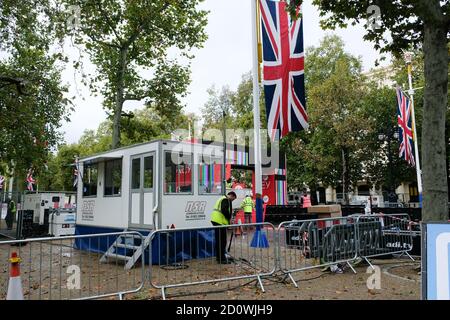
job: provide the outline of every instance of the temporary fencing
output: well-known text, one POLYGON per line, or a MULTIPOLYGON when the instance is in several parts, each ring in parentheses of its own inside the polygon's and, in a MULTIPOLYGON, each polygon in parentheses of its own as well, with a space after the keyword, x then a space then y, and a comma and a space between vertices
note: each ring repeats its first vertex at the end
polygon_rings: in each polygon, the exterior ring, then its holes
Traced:
POLYGON ((206 228, 176 229, 158 230, 152 233, 150 258, 152 266, 150 274, 151 284, 155 287, 161 289, 163 298, 165 298, 165 289, 170 288, 243 279, 255 279, 264 292, 264 288, 261 278, 273 274, 276 268, 275 249, 276 245, 274 225, 267 223, 258 223, 256 224, 241 224, 225 226, 213 226, 206 228))
POLYGON ((20 259, 21 275, 24 299, 35 300, 95 299, 118 295, 120 299, 124 294, 137 292, 143 287, 145 273, 143 267, 135 267, 130 270, 125 270, 120 259, 124 251, 133 251, 143 245, 143 236, 136 232, 120 232, 114 233, 68 236, 56 238, 52 237, 4 241, 0 243, 0 299, 6 299, 9 271, 9 258, 14 251, 20 259), (104 263, 100 261, 104 254, 99 248, 109 248, 114 242, 120 250, 108 256, 104 263), (134 247, 124 245, 132 242, 134 247), (121 238, 122 243, 115 243, 121 238))
POLYGON ((11 253, 15 251, 20 259, 24 299, 93 299, 139 292, 148 278, 152 286, 161 290, 164 299, 168 288, 172 288, 247 279, 256 282, 264 292, 263 278, 281 275, 289 279, 297 286, 292 273, 320 267, 347 266, 356 273, 353 264, 355 260, 364 259, 371 265, 369 259, 396 254, 409 254, 413 245, 412 238, 414 230, 407 214, 384 215, 378 214, 319 219, 284 221, 276 229, 271 223, 238 224, 226 226, 214 226, 201 228, 167 229, 156 230, 145 237, 137 232, 125 232, 16 240, 0 242, 0 299, 6 299, 11 253))

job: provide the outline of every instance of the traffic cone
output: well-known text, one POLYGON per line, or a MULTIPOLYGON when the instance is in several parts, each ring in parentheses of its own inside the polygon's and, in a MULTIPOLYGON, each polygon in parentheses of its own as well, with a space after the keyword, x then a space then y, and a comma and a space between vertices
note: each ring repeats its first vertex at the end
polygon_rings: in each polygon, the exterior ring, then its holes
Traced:
POLYGON ((9 260, 11 264, 9 284, 8 285, 7 300, 24 300, 21 280, 20 273, 20 263, 21 259, 18 257, 16 252, 12 252, 9 260))

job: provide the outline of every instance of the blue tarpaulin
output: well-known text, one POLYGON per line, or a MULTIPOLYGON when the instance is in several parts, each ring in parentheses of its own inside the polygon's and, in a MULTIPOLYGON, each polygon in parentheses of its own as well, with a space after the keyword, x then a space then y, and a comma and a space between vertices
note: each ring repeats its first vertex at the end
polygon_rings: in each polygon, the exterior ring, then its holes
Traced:
MULTIPOLYGON (((214 230, 208 229, 203 230, 179 231, 172 230, 166 233, 160 232, 156 235, 152 242, 152 264, 164 265, 182 262, 186 260, 207 258, 215 256, 214 247, 214 230)), ((118 236, 104 236, 100 237, 75 239, 74 248, 99 253, 105 253, 114 242, 118 236)), ((104 233, 122 232, 122 230, 111 228, 84 226, 77 225, 75 231, 75 235, 82 235, 104 233)), ((146 264, 149 264, 149 247, 144 252, 146 264)), ((118 248, 118 254, 123 255, 127 249, 122 248, 118 248)), ((149 232, 138 231, 145 237, 149 232)), ((134 245, 140 245, 140 240, 136 239, 134 245)))

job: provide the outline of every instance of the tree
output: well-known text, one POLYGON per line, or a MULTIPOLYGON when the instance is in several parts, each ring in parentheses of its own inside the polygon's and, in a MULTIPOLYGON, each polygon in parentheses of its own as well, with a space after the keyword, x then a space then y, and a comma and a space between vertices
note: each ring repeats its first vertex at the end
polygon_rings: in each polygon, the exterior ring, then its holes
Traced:
MULTIPOLYGON (((424 221, 448 219, 448 195, 446 153, 446 140, 445 127, 448 98, 448 41, 450 22, 450 2, 437 0, 402 0, 398 1, 382 0, 373 1, 349 0, 315 0, 312 2, 319 7, 322 16, 328 15, 322 22, 323 27, 332 29, 337 26, 346 26, 348 21, 354 23, 370 18, 373 12, 368 11, 369 7, 375 3, 381 10, 381 15, 371 24, 376 27, 366 29, 365 39, 375 43, 375 48, 385 52, 390 52, 399 57, 404 49, 408 49, 412 46, 423 50, 425 70, 424 113, 422 139, 423 206, 422 217, 424 221), (385 32, 389 32, 391 41, 384 37, 385 32)), ((291 11, 304 0, 294 0, 290 2, 291 11)))
POLYGON ((151 107, 140 110, 137 110, 132 113, 133 116, 127 120, 122 120, 122 141, 124 145, 128 145, 145 142, 157 139, 169 139, 172 132, 177 129, 188 129, 188 124, 189 120, 188 115, 181 113, 174 119, 168 117, 155 112, 151 107))
MULTIPOLYGON (((169 59, 169 50, 177 49, 180 56, 190 58, 189 50, 195 47, 200 47, 207 37, 204 31, 207 21, 205 11, 196 9, 201 0, 186 0, 182 1, 166 0, 64 0, 64 4, 79 6, 81 15, 78 28, 67 31, 75 38, 75 43, 84 46, 92 61, 97 67, 97 73, 89 77, 90 86, 94 93, 100 92, 104 97, 104 107, 111 111, 112 125, 112 148, 120 146, 120 135, 122 111, 125 102, 131 100, 145 100, 145 104, 153 107, 154 111, 172 121, 180 114, 181 106, 180 97, 185 94, 189 83, 189 67, 180 65, 178 61, 169 59)), ((65 20, 70 17, 66 13, 65 20)), ((74 66, 80 66, 77 61, 74 66)))
MULTIPOLYGON (((371 125, 365 138, 365 144, 362 150, 365 155, 363 162, 364 173, 362 178, 372 184, 390 192, 395 192, 391 188, 396 188, 400 183, 410 181, 416 181, 416 173, 415 169, 409 166, 406 161, 399 157, 398 153, 399 147, 399 140, 395 138, 394 134, 397 130, 398 126, 397 121, 397 101, 394 87, 380 86, 374 81, 369 81, 366 85, 366 93, 363 99, 366 110, 366 114, 371 125), (385 136, 381 142, 379 139, 379 135, 385 136)), ((416 127, 420 128, 420 122, 418 122, 416 127)))
POLYGON ((25 0, 20 2, 8 0, 3 0, 0 9, 0 157, 0 162, 6 163, 11 171, 17 176, 25 177, 25 173, 31 166, 35 168, 35 173, 44 171, 47 160, 49 150, 57 144, 61 137, 58 132, 63 120, 68 120, 69 113, 72 109, 69 101, 66 96, 67 88, 61 84, 61 63, 65 60, 58 45, 58 35, 53 27, 55 8, 52 1, 39 1, 25 0))
POLYGON ((307 48, 305 63, 307 67, 306 88, 310 128, 306 132, 292 133, 283 141, 283 148, 288 155, 288 180, 291 187, 302 188, 305 183, 313 190, 320 184, 336 186, 342 185, 342 192, 347 195, 352 186, 362 178, 362 164, 366 153, 361 151, 365 144, 365 138, 370 127, 367 116, 367 111, 363 103, 363 98, 365 94, 364 79, 361 73, 361 63, 359 59, 345 52, 343 40, 336 36, 326 36, 321 42, 319 46, 307 48))
MULTIPOLYGON (((209 97, 201 111, 203 120, 203 126, 204 130, 212 128, 217 129, 222 129, 223 123, 223 109, 226 113, 226 127, 229 129, 245 129, 243 130, 253 129, 253 104, 252 100, 253 90, 252 74, 249 72, 243 75, 236 91, 230 90, 229 86, 225 86, 219 91, 213 86, 207 90, 209 97)), ((266 116, 265 112, 261 112, 261 128, 267 128, 266 116)), ((261 89, 261 93, 260 98, 260 106, 261 110, 265 110, 265 104, 263 92, 261 89)))
MULTIPOLYGON (((56 154, 50 154, 48 166, 49 169, 39 175, 39 185, 40 189, 51 190, 59 190, 72 191, 74 179, 74 163, 77 156, 81 158, 110 150, 112 136, 111 134, 113 125, 111 120, 107 120, 99 124, 96 130, 85 130, 77 143, 60 145, 56 154)), ((129 113, 133 116, 127 119, 122 119, 122 126, 121 139, 124 146, 151 141, 157 139, 165 139, 169 138, 172 131, 177 128, 188 128, 188 115, 182 114, 177 118, 175 122, 170 122, 165 118, 159 116, 149 108, 145 108, 140 110, 135 110, 129 113)))
POLYGON ((209 97, 203 108, 201 110, 203 121, 203 129, 211 129, 213 128, 222 130, 223 126, 223 117, 225 113, 226 128, 231 128, 235 126, 233 124, 235 119, 235 115, 232 104, 235 93, 230 90, 227 86, 223 87, 220 92, 213 86, 207 90, 209 97))

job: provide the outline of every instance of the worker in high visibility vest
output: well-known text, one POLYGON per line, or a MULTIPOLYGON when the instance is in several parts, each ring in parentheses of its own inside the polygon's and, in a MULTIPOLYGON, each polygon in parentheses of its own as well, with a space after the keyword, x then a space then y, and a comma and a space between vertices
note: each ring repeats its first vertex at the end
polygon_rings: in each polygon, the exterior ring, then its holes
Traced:
MULTIPOLYGON (((235 192, 232 191, 227 194, 227 196, 223 196, 215 203, 211 217, 211 222, 213 226, 229 225, 232 215, 232 203, 237 197, 235 192)), ((215 228, 215 241, 216 259, 218 263, 223 264, 227 264, 232 263, 227 260, 225 255, 226 251, 227 236, 227 232, 226 228, 215 228)))
POLYGON ((248 193, 242 202, 240 207, 244 210, 245 223, 251 223, 252 221, 251 217, 252 215, 253 209, 255 208, 255 204, 249 194, 248 193))
POLYGON ((9 199, 7 201, 8 205, 7 206, 7 216, 6 214, 5 219, 7 226, 7 228, 8 230, 12 230, 13 223, 16 213, 16 205, 14 201, 15 200, 9 199))

